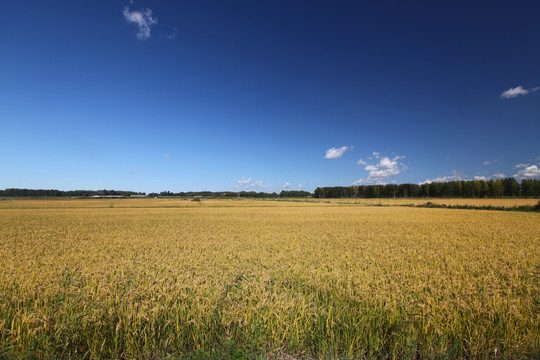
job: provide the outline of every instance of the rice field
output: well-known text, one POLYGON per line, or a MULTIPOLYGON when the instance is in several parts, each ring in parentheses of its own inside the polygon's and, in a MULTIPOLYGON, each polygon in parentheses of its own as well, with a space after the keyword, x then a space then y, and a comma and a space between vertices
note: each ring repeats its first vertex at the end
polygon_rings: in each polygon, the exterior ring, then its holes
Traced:
POLYGON ((513 207, 539 204, 539 199, 529 198, 395 198, 397 199, 389 198, 364 198, 354 199, 350 198, 324 199, 312 199, 314 198, 306 200, 310 202, 341 204, 349 204, 369 206, 377 205, 388 206, 421 205, 430 202, 434 204, 454 206, 457 205, 465 205, 482 207, 483 206, 500 206, 513 207))
POLYGON ((172 199, 102 199, 94 200, 0 200, 0 358, 171 359, 232 359, 255 358, 281 359, 462 358, 532 358, 540 355, 540 214, 535 213, 396 207, 377 207, 335 203, 240 200, 204 200, 200 202, 172 199))

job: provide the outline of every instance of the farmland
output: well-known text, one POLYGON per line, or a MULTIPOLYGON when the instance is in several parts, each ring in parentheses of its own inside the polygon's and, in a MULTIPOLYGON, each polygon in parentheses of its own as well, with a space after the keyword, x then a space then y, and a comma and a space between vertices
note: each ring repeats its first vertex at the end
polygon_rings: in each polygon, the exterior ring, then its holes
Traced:
MULTIPOLYGON (((540 213, 365 206, 377 203, 350 200, 344 203, 311 201, 299 202, 241 200, 113 199, 91 200, 0 200, 0 357, 35 358, 276 358, 288 356, 296 358, 464 358, 477 357, 528 358, 540 355, 540 213)), ((497 200, 507 206, 536 204, 538 200, 497 200)))

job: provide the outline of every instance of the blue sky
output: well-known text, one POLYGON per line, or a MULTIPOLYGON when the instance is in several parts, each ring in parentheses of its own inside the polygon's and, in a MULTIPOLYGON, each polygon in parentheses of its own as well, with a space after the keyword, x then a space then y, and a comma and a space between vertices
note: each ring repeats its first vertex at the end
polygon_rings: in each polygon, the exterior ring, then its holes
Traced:
POLYGON ((353 1, 349 2, 295 1, 67 1, 5 1, 0 16, 0 125, 3 133, 0 143, 0 188, 116 189, 140 191, 239 190, 272 191, 300 188, 311 191, 318 186, 384 183, 420 183, 424 181, 502 177, 540 178, 540 1, 451 1, 353 1))

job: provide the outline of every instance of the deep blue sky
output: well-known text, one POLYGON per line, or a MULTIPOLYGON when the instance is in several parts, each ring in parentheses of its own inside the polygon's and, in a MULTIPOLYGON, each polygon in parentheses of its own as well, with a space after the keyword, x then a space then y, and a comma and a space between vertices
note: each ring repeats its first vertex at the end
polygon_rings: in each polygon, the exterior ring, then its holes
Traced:
POLYGON ((515 175, 520 178, 540 177, 540 77, 540 1, 353 1, 349 2, 283 1, 37 1, 5 1, 0 16, 0 188, 115 189, 142 191, 235 190, 278 191, 283 188, 312 190, 319 186, 457 179, 492 178, 515 175))

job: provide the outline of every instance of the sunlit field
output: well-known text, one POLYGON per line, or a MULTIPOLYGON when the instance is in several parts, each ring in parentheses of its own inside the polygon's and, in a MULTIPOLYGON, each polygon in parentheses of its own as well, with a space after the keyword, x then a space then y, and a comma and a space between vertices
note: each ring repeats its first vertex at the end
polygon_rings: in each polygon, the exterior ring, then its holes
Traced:
MULTIPOLYGON (((303 358, 321 359, 350 358, 530 358, 540 356, 540 213, 425 208, 362 206, 374 203, 366 200, 344 204, 314 200, 307 202, 242 200, 124 199, 72 200, 0 200, 0 358, 180 359, 303 358)), ((493 200, 488 204, 511 201, 515 204, 537 204, 538 200, 493 200)), ((460 199, 468 204, 480 201, 460 199)), ((385 204, 393 204, 392 200, 380 200, 385 204)))
POLYGON ((531 198, 403 198, 360 198, 356 199, 350 198, 324 198, 320 199, 314 198, 302 198, 248 199, 241 198, 228 200, 214 199, 205 199, 201 202, 192 201, 192 198, 124 199, 120 198, 80 199, 50 199, 46 201, 31 199, 0 198, 0 209, 73 208, 142 208, 191 207, 209 206, 214 207, 272 207, 279 206, 274 202, 290 202, 286 206, 293 207, 300 206, 304 207, 310 204, 318 206, 322 204, 375 206, 379 205, 388 206, 420 205, 430 202, 435 204, 454 205, 489 206, 501 206, 512 207, 538 204, 539 199, 531 198))
POLYGON ((311 202, 342 204, 371 205, 396 206, 411 205, 421 205, 430 202, 434 204, 447 205, 466 205, 482 207, 483 206, 501 206, 512 207, 538 204, 539 199, 531 198, 395 198, 364 198, 352 199, 354 198, 320 199, 310 198, 305 200, 311 202))

